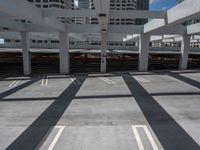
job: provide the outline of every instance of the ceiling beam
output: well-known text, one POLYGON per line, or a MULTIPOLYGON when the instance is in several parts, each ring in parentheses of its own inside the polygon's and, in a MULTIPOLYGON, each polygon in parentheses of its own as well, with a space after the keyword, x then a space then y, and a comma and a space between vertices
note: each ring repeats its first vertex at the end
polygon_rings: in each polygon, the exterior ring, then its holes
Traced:
MULTIPOLYGON (((113 33, 122 34, 140 34, 143 28, 143 26, 137 25, 109 25, 108 28, 108 33, 110 33, 115 34, 113 33)), ((74 25, 69 25, 68 28, 69 33, 89 33, 87 34, 94 33, 101 33, 101 26, 97 24, 72 24, 74 25)))
POLYGON ((80 10, 73 10, 69 9, 67 10, 55 8, 50 8, 52 9, 47 9, 43 10, 44 12, 45 17, 66 17, 64 18, 71 17, 97 17, 95 10, 86 9, 80 10))
POLYGON ((140 34, 142 32, 143 26, 137 25, 109 25, 108 28, 108 33, 114 33, 129 34, 140 34))
POLYGON ((6 28, 19 31, 25 31, 25 24, 24 24, 20 22, 18 22, 14 20, 4 17, 0 17, 0 27, 6 28))
MULTIPOLYGON (((8 28, 15 31, 19 31, 36 32, 50 32, 52 33, 58 31, 54 29, 51 29, 53 28, 47 26, 47 27, 43 25, 39 25, 31 23, 24 23, 10 19, 11 18, 1 18, 0 16, 0 27, 3 27, 8 28)), ((70 33, 90 34, 95 33, 101 33, 101 26, 97 24, 69 24, 65 27, 67 27, 67 31, 70 33)), ((140 33, 142 30, 143 26, 137 25, 109 25, 108 28, 108 33, 111 33, 116 34, 114 33, 121 34, 140 34, 140 33)))
POLYGON ((154 19, 152 18, 160 18, 158 19, 166 18, 167 14, 166 15, 166 11, 155 11, 139 10, 110 10, 110 18, 142 18, 146 19, 150 18, 154 19))
MULTIPOLYGON (((21 40, 21 36, 20 32, 18 32, 14 31, 16 32, 0 32, 0 38, 8 39, 12 39, 17 40, 15 39, 21 40)), ((57 38, 50 38, 46 35, 45 34, 41 34, 31 33, 30 35, 30 39, 39 40, 40 40, 55 39, 57 38)))
POLYGON ((185 21, 194 19, 199 18, 200 14, 200 1, 198 0, 184 0, 183 2, 179 4, 167 11, 167 23, 170 24, 177 24, 185 22, 185 21))
POLYGON ((195 23, 197 24, 194 24, 187 26, 187 34, 200 34, 200 23, 195 23))
MULTIPOLYGON (((137 10, 110 10, 109 13, 109 17, 112 18, 161 18, 166 18, 167 14, 166 15, 166 11, 155 11, 137 10)), ((102 12, 98 10, 83 9, 81 10, 64 10, 56 8, 51 8, 53 9, 47 9, 43 10, 44 12, 45 17, 63 17, 67 18, 68 17, 98 17, 97 13, 102 12)), ((97 5, 99 5, 98 3, 97 5)))
POLYGON ((167 34, 165 35, 180 34, 185 34, 186 32, 186 27, 180 24, 181 25, 171 26, 167 25, 163 27, 160 28, 160 29, 149 32, 149 34, 156 35, 160 35, 167 34))
POLYGON ((66 30, 66 28, 65 24, 64 24, 59 21, 55 19, 44 17, 43 11, 39 8, 38 8, 33 4, 25 0, 0 0, 0 12, 2 12, 10 16, 15 17, 19 19, 27 20, 32 22, 32 23, 40 25, 44 25, 52 28, 58 31, 65 32, 66 30), (32 13, 29 13, 30 12, 32 13))
POLYGON ((47 26, 34 24, 30 23, 23 23, 19 21, 13 20, 13 18, 11 17, 4 17, 0 16, 0 27, 4 28, 8 28, 8 30, 15 31, 20 31, 35 32, 54 32, 58 30, 52 29, 52 28, 47 26))

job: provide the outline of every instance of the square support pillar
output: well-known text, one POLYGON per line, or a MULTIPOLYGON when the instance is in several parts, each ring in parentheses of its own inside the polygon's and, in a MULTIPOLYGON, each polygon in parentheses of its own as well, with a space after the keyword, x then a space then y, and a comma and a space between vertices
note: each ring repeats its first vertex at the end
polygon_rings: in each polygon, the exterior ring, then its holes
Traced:
POLYGON ((60 69, 60 73, 63 74, 68 74, 70 71, 70 62, 69 58, 70 60, 69 55, 69 37, 68 33, 62 32, 60 32, 59 35, 59 53, 60 69))
POLYGON ((190 46, 190 36, 188 35, 183 35, 181 41, 181 55, 179 61, 179 68, 180 70, 184 70, 187 69, 188 63, 188 58, 190 46))
POLYGON ((138 70, 141 71, 147 71, 148 69, 148 64, 149 50, 149 46, 150 36, 145 34, 141 34, 139 40, 139 57, 138 70))
POLYGON ((101 50, 101 66, 99 67, 101 67, 100 71, 102 72, 100 73, 105 73, 107 69, 106 70, 107 66, 106 68, 107 64, 107 59, 106 61, 107 53, 107 33, 102 33, 102 37, 101 50))
POLYGON ((22 41, 21 39, 22 43, 22 48, 23 64, 23 69, 24 75, 30 75, 31 73, 31 61, 30 48, 30 44, 29 33, 27 32, 22 32, 21 35, 22 41))

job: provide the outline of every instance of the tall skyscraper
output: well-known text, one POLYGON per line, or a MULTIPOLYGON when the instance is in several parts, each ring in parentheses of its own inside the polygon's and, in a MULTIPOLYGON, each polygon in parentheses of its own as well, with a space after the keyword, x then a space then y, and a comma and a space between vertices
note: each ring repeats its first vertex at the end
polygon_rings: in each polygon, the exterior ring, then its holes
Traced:
POLYGON ((42 8, 57 8, 66 9, 70 9, 74 8, 74 0, 26 0, 28 1, 35 4, 37 7, 42 8))
MULTIPOLYGON (((110 0, 110 10, 148 10, 149 8, 149 0, 110 0)), ((137 24, 139 25, 144 24, 149 20, 145 19, 141 19, 125 18, 110 18, 110 24, 123 25, 132 25, 137 24)), ((95 9, 94 3, 93 0, 79 0, 79 8, 82 9, 95 9)), ((90 19, 89 23, 95 24, 99 22, 98 21, 96 18, 90 18, 89 21, 90 19)))
POLYGON ((78 7, 82 9, 89 9, 90 1, 88 0, 79 0, 78 7))
MULTIPOLYGON (((110 10, 136 10, 137 8, 137 0, 110 0, 110 10)), ((129 24, 133 24, 137 23, 135 21, 135 19, 129 18, 111 18, 110 20, 110 24, 118 24, 116 25, 120 24, 122 25, 129 24)))
MULTIPOLYGON (((73 9, 75 8, 74 1, 75 0, 26 0, 28 1, 35 4, 38 8, 46 9, 51 8, 69 9, 73 9)), ((61 18, 59 19, 63 22, 65 22, 69 23, 74 22, 74 19, 70 18, 61 18)))
MULTIPOLYGON (((137 10, 149 10, 149 0, 137 0, 137 10)), ((148 22, 148 19, 136 19, 136 24, 141 25, 142 25, 148 22)))

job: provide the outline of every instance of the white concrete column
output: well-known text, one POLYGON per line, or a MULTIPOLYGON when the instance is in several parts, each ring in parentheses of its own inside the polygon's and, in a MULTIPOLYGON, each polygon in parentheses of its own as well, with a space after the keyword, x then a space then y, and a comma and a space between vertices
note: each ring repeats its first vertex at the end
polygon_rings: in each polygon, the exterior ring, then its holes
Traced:
POLYGON ((136 48, 138 46, 138 42, 136 40, 135 44, 136 48))
POLYGON ((102 36, 101 51, 101 70, 99 70, 103 73, 107 72, 106 71, 107 62, 106 58, 107 52, 107 33, 103 33, 101 34, 102 36))
POLYGON ((165 47, 165 43, 163 42, 161 42, 161 48, 164 48, 165 47))
POLYGON ((190 46, 190 36, 188 35, 183 35, 181 41, 181 55, 179 61, 179 68, 180 70, 184 70, 187 69, 188 62, 188 58, 190 46))
POLYGON ((70 65, 69 50, 69 37, 68 33, 62 32, 60 32, 59 35, 59 47, 60 53, 59 51, 60 69, 60 73, 63 74, 68 74, 70 71, 70 65))
POLYGON ((31 73, 31 61, 30 48, 30 44, 29 33, 27 32, 22 32, 21 35, 22 35, 22 39, 21 41, 22 45, 22 49, 23 63, 23 69, 24 75, 30 75, 31 73))
POLYGON ((148 69, 148 64, 149 50, 149 46, 150 36, 145 34, 141 34, 139 40, 139 59, 138 70, 141 71, 147 71, 148 69))

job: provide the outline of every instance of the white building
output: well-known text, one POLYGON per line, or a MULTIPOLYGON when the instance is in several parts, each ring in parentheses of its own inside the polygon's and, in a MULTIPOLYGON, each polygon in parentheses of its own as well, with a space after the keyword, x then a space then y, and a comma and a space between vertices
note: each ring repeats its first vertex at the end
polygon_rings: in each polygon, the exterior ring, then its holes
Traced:
MULTIPOLYGON (((138 0, 110 0, 110 10, 137 10, 138 8, 138 0)), ((132 25, 136 23, 136 19, 128 18, 111 18, 110 20, 110 24, 123 25, 132 25)), ((95 8, 94 4, 94 0, 79 0, 79 8, 82 9, 90 9, 94 10, 95 8)), ((85 18, 86 21, 85 22, 93 24, 97 24, 98 22, 99 21, 95 18, 89 18, 91 19, 85 18), (89 20, 91 21, 88 21, 89 20)))
POLYGON ((36 6, 40 8, 57 8, 66 9, 70 9, 74 8, 74 0, 26 0, 33 3, 35 3, 36 6))
MULTIPOLYGON (((74 0, 26 0, 28 1, 35 4, 38 8, 46 9, 51 8, 67 9, 74 9, 75 5, 74 4, 74 0)), ((60 18, 61 21, 64 22, 70 23, 74 21, 73 19, 60 18)))
MULTIPOLYGON (((137 8, 137 0, 111 0, 110 3, 110 10, 136 10, 137 8)), ((129 18, 113 18, 111 19, 110 20, 110 24, 119 24, 123 25, 127 24, 127 25, 131 24, 135 24, 135 19, 129 18)))

